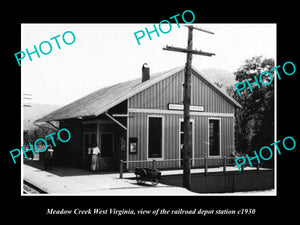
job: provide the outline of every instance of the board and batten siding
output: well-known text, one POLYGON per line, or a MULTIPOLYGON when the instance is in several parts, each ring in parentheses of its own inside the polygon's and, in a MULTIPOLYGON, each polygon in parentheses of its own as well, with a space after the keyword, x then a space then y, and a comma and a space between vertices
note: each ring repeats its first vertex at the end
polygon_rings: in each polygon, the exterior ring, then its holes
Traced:
MULTIPOLYGON (((171 103, 181 104, 183 100, 184 69, 157 83, 135 95, 129 98, 129 108, 157 109, 161 109, 168 110, 168 104, 171 103)), ((203 79, 199 75, 193 71, 191 78, 191 82, 192 86, 191 91, 191 105, 199 105, 204 106, 204 112, 229 113, 234 113, 234 106, 228 101, 218 93, 203 79)))
MULTIPOLYGON (((130 117, 129 120, 129 137, 135 137, 138 139, 137 148, 138 150, 136 154, 128 154, 128 160, 131 161, 147 160, 148 162, 129 163, 129 168, 140 167, 152 167, 152 159, 148 159, 147 142, 147 137, 148 129, 147 125, 148 121, 148 117, 155 116, 159 116, 163 117, 163 148, 163 159, 156 160, 156 164, 157 168, 166 168, 179 167, 179 161, 167 161, 171 159, 179 159, 180 131, 180 122, 183 118, 183 114, 170 114, 129 112, 130 117)), ((221 140, 220 144, 221 148, 220 157, 208 157, 208 166, 217 166, 223 164, 222 157, 225 156, 230 157, 234 149, 234 121, 233 123, 234 118, 229 116, 223 117, 199 116, 191 116, 191 120, 194 120, 193 139, 194 151, 193 158, 203 158, 208 156, 208 146, 209 142, 208 137, 208 122, 210 118, 220 118, 221 140)), ((204 160, 195 160, 193 163, 194 166, 204 166, 204 160)))
MULTIPOLYGON (((182 91, 184 80, 184 69, 133 96, 128 101, 128 138, 134 137, 138 139, 137 148, 137 153, 133 154, 128 153, 127 161, 144 161, 142 162, 129 162, 126 166, 130 169, 137 167, 152 167, 152 159, 148 158, 147 140, 148 128, 148 118, 152 116, 159 116, 163 118, 163 158, 156 160, 155 164, 157 168, 175 168, 179 167, 180 149, 180 122, 183 118, 183 111, 168 110, 168 103, 182 103, 182 91), (172 161, 172 159, 177 159, 177 161, 172 161)), ((216 91, 203 79, 193 72, 192 77, 192 92, 191 105, 197 105, 204 106, 204 112, 191 112, 191 120, 193 120, 193 158, 203 158, 208 156, 208 148, 209 142, 208 134, 209 118, 215 118, 220 119, 221 152, 219 157, 209 157, 208 166, 218 166, 223 164, 222 156, 231 156, 234 149, 234 106, 216 91)), ((204 166, 204 160, 193 160, 193 166, 204 166)))

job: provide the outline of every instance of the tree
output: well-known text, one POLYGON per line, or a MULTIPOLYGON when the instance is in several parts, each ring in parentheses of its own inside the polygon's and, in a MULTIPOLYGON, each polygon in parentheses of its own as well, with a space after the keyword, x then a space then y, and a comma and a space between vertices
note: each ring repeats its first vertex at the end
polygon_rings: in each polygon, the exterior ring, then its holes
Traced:
POLYGON ((48 139, 44 137, 47 136, 49 134, 54 132, 53 129, 45 124, 42 125, 44 126, 35 127, 28 130, 25 130, 23 131, 24 145, 28 145, 28 143, 34 143, 36 139, 42 138, 47 140, 48 141, 49 137, 48 139))
MULTIPOLYGON (((235 129, 236 133, 236 150, 243 153, 252 154, 254 150, 258 150, 264 146, 268 146, 274 141, 274 71, 269 70, 274 67, 274 59, 263 59, 262 56, 248 58, 243 65, 234 73, 238 82, 246 82, 247 78, 250 84, 255 81, 254 76, 258 79, 260 74, 264 71, 267 71, 271 73, 273 77, 273 82, 266 86, 260 84, 260 89, 257 84, 251 85, 252 93, 248 87, 243 90, 240 97, 235 90, 232 93, 232 88, 228 88, 227 91, 235 100, 241 104, 242 109, 237 109, 236 114, 236 125, 235 129)), ((264 74, 261 79, 266 83, 270 82, 271 78, 266 74, 264 74)))

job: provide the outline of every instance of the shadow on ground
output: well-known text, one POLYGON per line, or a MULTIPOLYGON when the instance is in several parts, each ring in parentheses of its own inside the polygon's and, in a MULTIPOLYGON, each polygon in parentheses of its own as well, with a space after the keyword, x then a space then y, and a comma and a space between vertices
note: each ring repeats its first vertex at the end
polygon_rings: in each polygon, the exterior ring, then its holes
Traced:
MULTIPOLYGON (((101 174, 105 174, 114 173, 117 171, 96 171, 94 172, 87 169, 73 167, 71 166, 56 166, 54 165, 51 170, 48 170, 46 171, 55 175, 63 177, 70 176, 92 175, 101 174)), ((42 170, 44 170, 44 163, 38 160, 30 160, 24 159, 24 164, 42 170)))

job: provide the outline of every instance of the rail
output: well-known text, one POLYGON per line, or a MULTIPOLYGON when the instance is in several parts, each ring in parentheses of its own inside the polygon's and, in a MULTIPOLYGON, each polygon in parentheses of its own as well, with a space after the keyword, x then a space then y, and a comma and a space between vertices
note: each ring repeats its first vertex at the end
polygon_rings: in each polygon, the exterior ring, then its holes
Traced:
MULTIPOLYGON (((128 161, 120 160, 120 164, 119 169, 120 167, 119 173, 119 177, 122 178, 123 178, 124 166, 124 164, 131 163, 147 163, 152 162, 152 168, 155 169, 157 165, 158 162, 170 162, 174 161, 176 162, 183 161, 183 159, 156 159, 158 160, 153 159, 152 161, 146 160, 136 160, 128 161)), ((203 158, 194 158, 190 159, 192 164, 193 165, 192 161, 204 160, 204 174, 207 175, 208 173, 208 161, 210 160, 214 160, 218 161, 222 160, 223 162, 223 172, 225 175, 227 171, 226 170, 227 166, 234 166, 235 164, 236 163, 228 164, 227 161, 229 159, 235 159, 235 157, 231 157, 223 156, 224 157, 212 158, 205 157, 203 158)), ((244 165, 242 165, 241 170, 241 172, 244 172, 244 165)), ((259 170, 260 166, 258 163, 256 166, 257 170, 259 170)), ((201 166, 192 166, 194 168, 201 168, 201 166)), ((179 167, 182 168, 182 166, 179 167)))
POLYGON ((25 186, 27 186, 27 187, 35 192, 42 194, 48 194, 47 192, 36 185, 35 185, 32 183, 28 181, 24 180, 23 181, 24 184, 23 189, 23 193, 26 194, 33 194, 29 191, 27 190, 25 190, 25 186))

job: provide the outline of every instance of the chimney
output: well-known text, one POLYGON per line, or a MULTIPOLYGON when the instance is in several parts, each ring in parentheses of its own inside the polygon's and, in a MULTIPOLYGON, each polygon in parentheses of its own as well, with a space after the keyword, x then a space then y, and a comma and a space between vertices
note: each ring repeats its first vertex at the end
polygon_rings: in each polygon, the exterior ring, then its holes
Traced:
POLYGON ((150 79, 150 69, 147 63, 144 63, 142 69, 142 82, 144 82, 150 79))

